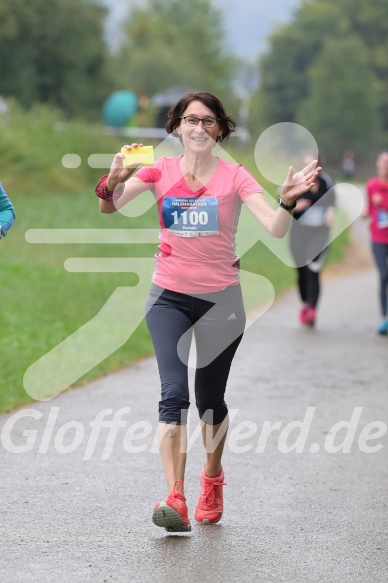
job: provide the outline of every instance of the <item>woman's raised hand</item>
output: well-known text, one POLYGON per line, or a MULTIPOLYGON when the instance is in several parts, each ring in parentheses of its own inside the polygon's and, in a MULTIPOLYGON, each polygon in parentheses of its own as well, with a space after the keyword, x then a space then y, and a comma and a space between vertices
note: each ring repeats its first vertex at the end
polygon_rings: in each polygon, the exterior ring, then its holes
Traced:
MULTIPOLYGON (((123 159, 126 157, 119 151, 114 157, 111 165, 107 184, 109 189, 109 190, 113 190, 117 184, 125 182, 138 168, 140 164, 137 164, 131 167, 123 168, 123 159)), ((129 150, 139 147, 143 146, 143 144, 133 143, 130 145, 125 145, 124 147, 129 150)))
POLYGON ((318 160, 313 160, 299 172, 295 172, 293 167, 290 165, 286 179, 281 189, 280 195, 284 204, 291 206, 297 198, 300 195, 308 191, 312 188, 317 177, 322 168, 317 166, 318 160))

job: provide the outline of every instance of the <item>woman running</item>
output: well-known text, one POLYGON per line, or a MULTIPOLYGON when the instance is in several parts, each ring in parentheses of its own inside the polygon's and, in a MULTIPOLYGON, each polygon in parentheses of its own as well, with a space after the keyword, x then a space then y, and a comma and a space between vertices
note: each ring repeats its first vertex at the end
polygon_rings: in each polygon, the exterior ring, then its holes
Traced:
POLYGON ((384 152, 379 155, 376 163, 377 171, 377 176, 371 179, 366 184, 367 198, 367 202, 362 216, 370 218, 370 234, 373 254, 378 271, 379 277, 379 288, 381 320, 377 332, 382 335, 387 335, 388 331, 387 303, 388 277, 388 152, 384 152))
POLYGON ((15 213, 13 205, 7 195, 1 183, 0 184, 0 239, 2 239, 7 233, 10 228, 13 224, 15 219, 15 213))
MULTIPOLYGON (((191 531, 184 491, 186 456, 186 422, 190 402, 188 380, 188 357, 193 334, 196 342, 195 400, 201 421, 206 460, 200 476, 201 491, 194 515, 197 521, 204 524, 216 523, 222 517, 224 476, 222 458, 228 424, 228 410, 224 398, 226 386, 233 358, 244 333, 245 316, 239 278, 239 258, 236 253, 235 236, 242 203, 274 237, 283 238, 289 229, 296 197, 311 188, 320 169, 316 160, 297 173, 291 166, 280 194, 279 205, 275 210, 267 203, 261 187, 242 165, 225 161, 213 155, 213 147, 227 138, 235 129, 235 122, 226 113, 218 98, 208 92, 189 92, 169 111, 166 131, 181 140, 185 153, 180 156, 159 158, 152 167, 123 169, 124 154, 116 153, 108 175, 101 178, 96 188, 101 212, 112 213, 145 191, 152 190, 158 207, 160 230, 160 240, 150 292, 146 304, 146 320, 154 345, 161 381, 158 430, 160 451, 168 490, 167 498, 154 506, 153 523, 170 531, 191 531)), ((130 151, 135 150, 141 143, 125 146, 130 151)))

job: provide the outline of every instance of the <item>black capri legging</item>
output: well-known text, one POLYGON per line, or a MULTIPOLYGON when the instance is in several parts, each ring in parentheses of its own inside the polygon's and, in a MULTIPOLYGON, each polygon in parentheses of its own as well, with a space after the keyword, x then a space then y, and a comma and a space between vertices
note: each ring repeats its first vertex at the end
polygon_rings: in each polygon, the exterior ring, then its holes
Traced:
POLYGON ((220 292, 194 295, 188 295, 164 289, 153 283, 146 304, 146 320, 154 345, 161 382, 161 399, 159 403, 159 421, 167 423, 186 424, 189 405, 188 361, 193 332, 195 337, 197 357, 195 375, 195 399, 200 418, 205 422, 211 424, 220 424, 228 413, 224 399, 224 395, 232 361, 244 332, 246 319, 240 285, 231 286, 220 292))
POLYGON ((378 267, 380 283, 380 299, 381 313, 384 318, 386 318, 388 309, 387 301, 388 295, 387 291, 388 289, 388 244, 377 243, 373 242, 372 247, 373 253, 377 267, 378 267))

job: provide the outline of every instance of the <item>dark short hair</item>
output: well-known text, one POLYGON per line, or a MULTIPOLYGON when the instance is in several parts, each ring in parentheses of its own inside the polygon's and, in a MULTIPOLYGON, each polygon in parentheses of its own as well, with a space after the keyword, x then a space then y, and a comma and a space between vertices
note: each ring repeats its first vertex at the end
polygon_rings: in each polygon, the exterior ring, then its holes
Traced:
POLYGON ((168 112, 168 120, 166 124, 166 132, 177 137, 176 130, 181 123, 181 117, 189 105, 194 101, 199 101, 211 110, 219 121, 219 123, 222 133, 218 141, 220 142, 229 137, 229 135, 235 131, 236 124, 231 116, 227 116, 223 105, 219 99, 209 92, 197 91, 191 91, 184 95, 168 112))

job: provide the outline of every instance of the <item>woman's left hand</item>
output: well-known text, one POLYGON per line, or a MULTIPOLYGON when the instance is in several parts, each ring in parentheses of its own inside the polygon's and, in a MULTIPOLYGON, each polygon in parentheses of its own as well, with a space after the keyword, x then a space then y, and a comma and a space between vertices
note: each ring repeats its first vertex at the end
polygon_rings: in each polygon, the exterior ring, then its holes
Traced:
POLYGON ((300 171, 295 173, 294 168, 290 166, 286 179, 281 189, 280 195, 283 202, 288 206, 292 206, 297 197, 304 193, 309 191, 312 188, 317 177, 322 168, 317 166, 317 160, 314 160, 300 171))

